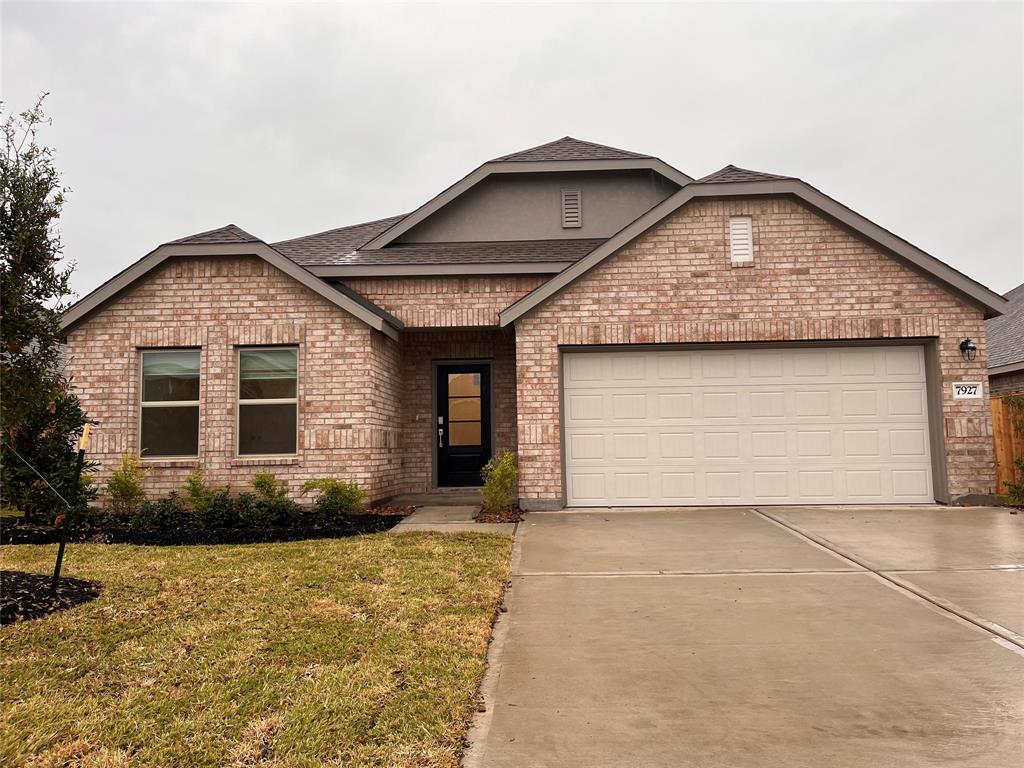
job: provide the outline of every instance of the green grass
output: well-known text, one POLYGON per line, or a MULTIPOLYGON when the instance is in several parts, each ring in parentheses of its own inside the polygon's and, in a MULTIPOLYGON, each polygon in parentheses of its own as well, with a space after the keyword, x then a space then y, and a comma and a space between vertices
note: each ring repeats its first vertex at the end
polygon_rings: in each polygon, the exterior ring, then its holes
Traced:
MULTIPOLYGON (((484 662, 492 618, 508 573, 511 538, 498 535, 412 533, 248 546, 152 547, 69 544, 63 574, 102 582, 104 592, 98 600, 46 618, 0 628, 0 764, 102 768, 117 766, 456 766, 484 662)), ((55 546, 0 546, 0 567, 44 573, 52 567, 55 546)))

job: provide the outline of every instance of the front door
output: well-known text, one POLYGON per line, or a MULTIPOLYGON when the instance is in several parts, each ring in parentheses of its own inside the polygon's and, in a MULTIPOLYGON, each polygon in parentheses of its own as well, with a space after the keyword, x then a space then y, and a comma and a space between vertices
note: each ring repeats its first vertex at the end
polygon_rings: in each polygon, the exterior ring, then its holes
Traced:
POLYGON ((438 487, 482 486, 481 469, 491 457, 490 390, 490 365, 478 363, 462 364, 438 364, 436 385, 437 403, 435 443, 437 447, 438 487))

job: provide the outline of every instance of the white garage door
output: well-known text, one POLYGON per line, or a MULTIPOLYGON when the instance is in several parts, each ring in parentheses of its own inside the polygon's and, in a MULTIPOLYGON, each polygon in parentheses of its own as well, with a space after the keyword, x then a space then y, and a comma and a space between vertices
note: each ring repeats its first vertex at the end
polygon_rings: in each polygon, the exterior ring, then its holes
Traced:
POLYGON ((739 504, 933 502, 923 347, 912 346, 882 347, 781 348, 692 351, 637 350, 564 354, 564 431, 568 504, 574 506, 726 505, 739 504))

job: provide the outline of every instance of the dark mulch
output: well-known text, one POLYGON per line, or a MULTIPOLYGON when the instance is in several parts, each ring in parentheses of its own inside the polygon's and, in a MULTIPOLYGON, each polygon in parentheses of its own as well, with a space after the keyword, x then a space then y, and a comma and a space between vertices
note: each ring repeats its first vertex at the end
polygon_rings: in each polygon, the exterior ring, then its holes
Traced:
POLYGON ((4 625, 36 619, 89 602, 100 596, 101 588, 97 583, 75 578, 60 578, 56 593, 51 590, 51 575, 4 570, 0 574, 0 625, 4 625))
POLYGON ((524 512, 517 506, 511 506, 500 509, 486 511, 482 510, 474 517, 476 522, 483 523, 509 523, 522 521, 524 512))
MULTIPOLYGON (((339 523, 329 526, 242 528, 224 528, 157 530, 140 531, 114 527, 92 528, 83 527, 69 533, 68 541, 154 545, 243 544, 330 538, 342 538, 386 531, 393 527, 411 512, 389 513, 379 507, 364 514, 349 516, 339 523)), ((0 542, 7 544, 47 544, 59 541, 59 528, 22 525, 6 527, 0 533, 0 542)))

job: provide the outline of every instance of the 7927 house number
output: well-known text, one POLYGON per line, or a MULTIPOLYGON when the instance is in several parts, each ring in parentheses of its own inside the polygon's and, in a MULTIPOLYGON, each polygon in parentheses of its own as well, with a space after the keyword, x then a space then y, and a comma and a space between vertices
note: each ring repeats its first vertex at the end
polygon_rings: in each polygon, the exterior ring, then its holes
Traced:
POLYGON ((982 399, 982 382, 953 382, 951 386, 954 399, 982 399))

